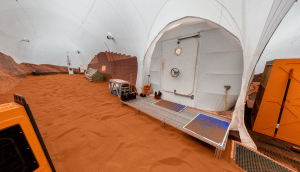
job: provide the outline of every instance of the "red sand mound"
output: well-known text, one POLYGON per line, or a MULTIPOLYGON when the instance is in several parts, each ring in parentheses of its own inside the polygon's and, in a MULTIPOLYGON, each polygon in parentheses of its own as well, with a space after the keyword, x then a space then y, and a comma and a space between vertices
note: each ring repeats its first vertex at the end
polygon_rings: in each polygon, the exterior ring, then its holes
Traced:
POLYGON ((98 172, 102 171, 119 172, 123 171, 134 172, 173 172, 208 171, 212 172, 217 171, 243 171, 230 158, 230 141, 228 142, 226 151, 223 152, 222 159, 218 159, 214 157, 214 148, 196 139, 191 137, 172 127, 160 128, 160 121, 156 120, 145 114, 136 114, 135 109, 125 105, 121 105, 118 97, 110 94, 107 82, 100 83, 90 82, 82 75, 50 75, 46 76, 29 76, 17 84, 14 88, 3 94, 0 94, 0 104, 13 101, 13 93, 23 94, 30 106, 51 157, 58 172, 98 172))
MULTIPOLYGON (((39 70, 42 75, 51 74, 59 74, 68 73, 68 68, 65 66, 58 66, 46 64, 36 65, 37 64, 23 63, 19 64, 14 61, 12 57, 6 55, 0 52, 0 93, 3 93, 10 89, 18 82, 22 79, 29 75, 35 70, 39 70)), ((73 69, 74 73, 79 73, 79 69, 75 68, 73 69)))
POLYGON ((256 94, 257 94, 260 83, 261 82, 252 82, 248 90, 248 99, 253 100, 256 98, 256 94))

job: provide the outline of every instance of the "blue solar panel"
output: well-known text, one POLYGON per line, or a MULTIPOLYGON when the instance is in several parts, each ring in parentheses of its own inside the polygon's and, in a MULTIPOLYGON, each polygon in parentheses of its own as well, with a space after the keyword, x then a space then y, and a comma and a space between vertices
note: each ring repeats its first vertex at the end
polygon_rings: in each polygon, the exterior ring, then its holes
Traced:
POLYGON ((208 122, 203 124, 203 125, 210 126, 215 125, 213 124, 217 125, 220 129, 227 130, 230 124, 231 123, 221 120, 220 120, 216 118, 211 117, 203 114, 199 114, 196 118, 197 119, 205 121, 210 121, 208 122))
POLYGON ((209 116, 202 114, 200 114, 188 124, 184 127, 184 128, 193 132, 214 142, 220 144, 222 144, 223 141, 230 124, 229 122, 225 121, 209 116))

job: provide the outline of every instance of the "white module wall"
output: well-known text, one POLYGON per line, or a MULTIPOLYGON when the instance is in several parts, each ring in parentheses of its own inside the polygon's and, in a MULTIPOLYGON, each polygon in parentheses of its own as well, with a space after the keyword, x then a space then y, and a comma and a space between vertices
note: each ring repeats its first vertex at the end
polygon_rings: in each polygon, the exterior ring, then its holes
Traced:
POLYGON ((179 94, 187 95, 191 95, 193 92, 194 84, 196 69, 198 42, 197 38, 186 39, 181 41, 180 44, 177 44, 178 40, 176 39, 167 40, 162 42, 162 47, 161 70, 161 81, 162 89, 167 92, 175 92, 179 94), (170 74, 172 69, 179 71, 179 75, 175 77, 170 74), (176 46, 179 50, 183 50, 180 55, 176 55, 175 52, 176 46))
POLYGON ((197 90, 195 98, 195 107, 201 109, 205 109, 209 110, 220 111, 225 110, 225 85, 231 86, 227 96, 228 102, 226 111, 227 110, 234 106, 237 99, 239 95, 241 88, 242 77, 243 69, 243 54, 242 49, 236 39, 225 30, 221 28, 217 28, 219 29, 215 29, 203 32, 200 39, 200 56, 198 65, 197 90))
POLYGON ((156 45, 151 59, 150 72, 150 82, 154 92, 162 91, 162 99, 186 105, 195 108, 216 111, 221 111, 225 110, 225 85, 232 86, 228 92, 226 110, 234 106, 241 89, 241 81, 243 69, 243 54, 242 49, 238 41, 229 33, 225 29, 221 28, 217 25, 206 21, 199 23, 182 24, 167 31, 163 35, 156 45), (201 36, 180 40, 180 44, 177 44, 179 38, 195 34, 200 31, 201 36), (172 68, 177 68, 180 72, 179 77, 172 77, 170 72, 172 68), (175 55, 175 49, 181 46, 182 52, 179 56, 175 55), (194 96, 194 99, 186 96, 194 96))

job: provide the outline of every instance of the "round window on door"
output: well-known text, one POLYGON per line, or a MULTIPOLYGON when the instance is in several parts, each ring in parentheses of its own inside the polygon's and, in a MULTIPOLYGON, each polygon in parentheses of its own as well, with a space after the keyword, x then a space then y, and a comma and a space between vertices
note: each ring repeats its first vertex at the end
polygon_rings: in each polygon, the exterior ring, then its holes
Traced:
POLYGON ((182 48, 181 47, 177 47, 175 50, 175 55, 179 56, 182 52, 182 48))

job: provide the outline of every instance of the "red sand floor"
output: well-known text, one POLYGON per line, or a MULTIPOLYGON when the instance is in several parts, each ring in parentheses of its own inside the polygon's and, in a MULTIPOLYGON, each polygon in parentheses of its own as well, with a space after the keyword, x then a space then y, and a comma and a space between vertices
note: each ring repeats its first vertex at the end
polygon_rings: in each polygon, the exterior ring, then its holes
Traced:
POLYGON ((230 140, 227 144, 227 150, 223 152, 222 159, 218 159, 214 157, 214 147, 197 140, 172 127, 161 128, 159 121, 145 114, 136 114, 135 109, 125 105, 121 105, 117 97, 109 93, 108 82, 96 83, 90 82, 82 75, 50 75, 48 76, 29 76, 22 80, 13 88, 7 92, 0 95, 0 104, 5 103, 12 102, 14 93, 22 94, 26 99, 30 106, 54 164, 58 172, 90 172, 109 171, 122 172, 126 171, 131 172, 167 172, 212 171, 243 171, 230 158, 230 140))

